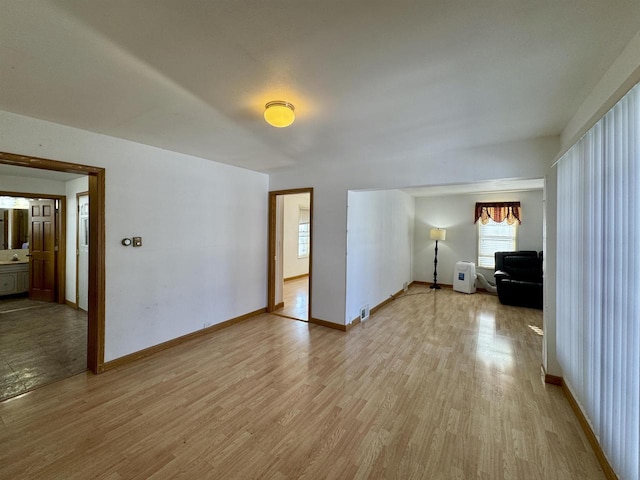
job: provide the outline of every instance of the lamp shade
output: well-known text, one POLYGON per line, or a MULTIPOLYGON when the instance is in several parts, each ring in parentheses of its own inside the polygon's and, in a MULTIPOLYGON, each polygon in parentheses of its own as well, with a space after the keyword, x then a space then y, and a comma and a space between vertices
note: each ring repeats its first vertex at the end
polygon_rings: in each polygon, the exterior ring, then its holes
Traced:
POLYGON ((265 108, 264 117, 266 122, 275 127, 280 128, 286 127, 292 124, 295 119, 294 106, 288 102, 280 101, 274 101, 266 103, 265 108))
POLYGON ((433 229, 430 229, 430 238, 431 240, 444 241, 446 238, 446 229, 435 228, 431 228, 433 229))

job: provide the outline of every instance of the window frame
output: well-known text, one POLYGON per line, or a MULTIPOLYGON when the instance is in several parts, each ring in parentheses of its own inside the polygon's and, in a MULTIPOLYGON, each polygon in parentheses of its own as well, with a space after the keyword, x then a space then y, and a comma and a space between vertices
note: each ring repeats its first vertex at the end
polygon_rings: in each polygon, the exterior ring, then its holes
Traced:
POLYGON ((300 207, 298 221, 298 253, 297 258, 299 259, 308 258, 310 250, 310 209, 306 208, 300 207))

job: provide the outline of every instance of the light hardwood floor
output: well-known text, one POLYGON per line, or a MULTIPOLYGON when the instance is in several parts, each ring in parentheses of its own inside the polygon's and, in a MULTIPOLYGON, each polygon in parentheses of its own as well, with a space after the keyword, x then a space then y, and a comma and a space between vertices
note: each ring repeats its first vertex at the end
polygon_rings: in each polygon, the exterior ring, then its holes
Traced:
POLYGON ((302 277, 284 281, 283 294, 284 307, 273 312, 275 315, 281 315, 299 320, 308 321, 309 276, 302 277))
POLYGON ((86 370, 87 338, 87 314, 80 310, 76 310, 66 305, 52 303, 33 301, 25 297, 0 298, 0 401, 86 370))
POLYGON ((578 423, 559 387, 545 385, 540 378, 541 338, 530 326, 541 327, 541 311, 499 305, 496 297, 484 294, 465 295, 448 290, 434 291, 417 286, 347 333, 265 314, 98 376, 83 373, 0 404, 0 478, 131 479, 137 478, 294 479, 414 478, 435 479, 600 479, 604 476, 578 423))

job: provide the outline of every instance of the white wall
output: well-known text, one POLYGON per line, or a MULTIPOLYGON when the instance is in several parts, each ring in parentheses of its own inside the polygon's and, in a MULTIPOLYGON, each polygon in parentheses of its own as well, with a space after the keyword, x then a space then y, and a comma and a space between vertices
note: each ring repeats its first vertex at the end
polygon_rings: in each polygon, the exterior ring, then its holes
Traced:
POLYGON ((444 153, 426 153, 418 157, 404 158, 400 151, 397 158, 381 164, 366 163, 366 159, 354 165, 341 163, 338 158, 335 163, 302 165, 273 172, 269 177, 269 189, 274 190, 309 187, 314 187, 313 269, 313 317, 343 325, 346 308, 346 263, 347 191, 351 189, 394 189, 413 186, 470 183, 500 179, 529 178, 543 178, 559 148, 559 137, 554 136, 504 144, 487 146, 444 153))
POLYGON ((276 253, 274 279, 274 304, 277 305, 283 302, 283 290, 284 286, 283 267, 283 225, 284 203, 284 197, 278 194, 275 199, 276 219, 275 232, 276 240, 276 253))
POLYGON ((283 263, 284 279, 304 275, 309 273, 309 257, 298 258, 299 212, 301 208, 309 209, 310 205, 310 193, 299 194, 283 195, 284 202, 283 211, 283 263))
POLYGON ((359 316, 361 307, 367 305, 372 308, 386 300, 403 288, 403 284, 412 282, 412 262, 414 215, 414 201, 412 197, 398 190, 385 191, 348 192, 347 247, 347 306, 345 314, 346 325, 359 316))
POLYGON ((582 103, 564 128, 561 137, 562 146, 564 151, 578 141, 581 136, 598 120, 634 85, 640 81, 640 30, 615 60, 602 78, 582 103))
POLYGON ((110 360, 264 307, 266 303, 267 219, 267 195, 268 179, 266 175, 206 160, 5 112, 0 112, 0 151, 97 166, 106 168, 106 298, 105 361, 110 360), (143 248, 122 247, 120 239, 135 236, 143 236, 143 248))
POLYGON ((543 294, 544 304, 543 326, 544 334, 543 341, 542 364, 547 374, 558 376, 562 376, 562 371, 557 359, 556 338, 556 290, 557 234, 557 170, 553 168, 545 178, 544 199, 543 249, 545 253, 543 258, 544 282, 544 290, 543 294))
POLYGON ((76 268, 77 258, 76 254, 77 246, 77 202, 76 193, 88 192, 88 177, 85 176, 65 183, 66 207, 67 211, 66 234, 66 278, 65 299, 70 302, 76 303, 76 268))
MULTIPOLYGON (((435 241, 429 239, 429 229, 436 227, 447 228, 446 240, 438 243, 438 283, 452 286, 455 263, 459 261, 471 261, 477 264, 477 249, 478 233, 477 224, 473 223, 475 202, 499 202, 520 201, 522 209, 522 224, 517 227, 517 250, 534 250, 539 251, 543 249, 543 190, 532 191, 495 193, 488 194, 450 195, 435 197, 421 197, 415 199, 415 210, 416 222, 414 244, 414 280, 428 282, 433 282, 433 268, 435 241)), ((478 272, 483 274, 490 282, 494 283, 493 270, 478 268, 478 272)))

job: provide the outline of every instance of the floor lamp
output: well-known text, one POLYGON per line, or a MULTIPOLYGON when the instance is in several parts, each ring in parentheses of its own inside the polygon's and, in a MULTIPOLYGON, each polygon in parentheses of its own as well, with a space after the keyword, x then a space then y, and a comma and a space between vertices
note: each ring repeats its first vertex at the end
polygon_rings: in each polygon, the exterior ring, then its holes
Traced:
POLYGON ((430 231, 430 239, 436 241, 435 246, 434 269, 434 281, 430 288, 433 289, 442 289, 437 283, 437 267, 438 259, 437 261, 438 249, 438 241, 444 241, 446 237, 446 229, 432 228, 430 231))

